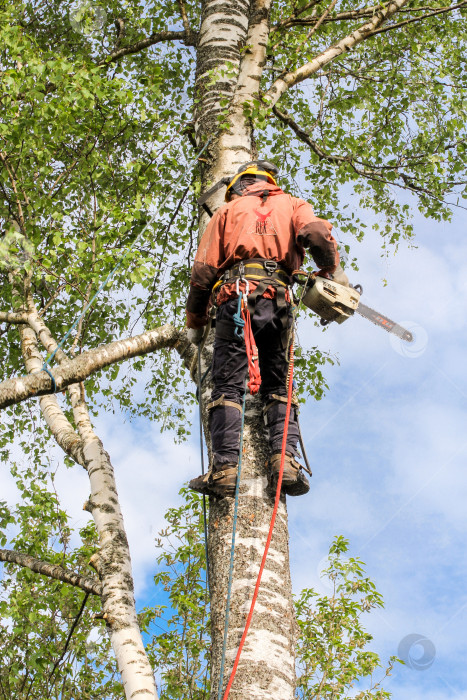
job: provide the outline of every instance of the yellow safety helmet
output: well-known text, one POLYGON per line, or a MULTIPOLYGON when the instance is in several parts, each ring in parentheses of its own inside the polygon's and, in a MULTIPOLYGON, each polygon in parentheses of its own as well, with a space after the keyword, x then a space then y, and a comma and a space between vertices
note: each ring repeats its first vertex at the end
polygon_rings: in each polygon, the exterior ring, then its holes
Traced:
POLYGON ((253 175, 259 180, 264 180, 274 185, 278 185, 275 177, 279 173, 277 166, 270 162, 261 160, 247 162, 239 168, 237 173, 230 182, 227 187, 225 197, 225 201, 230 201, 231 195, 236 189, 235 185, 238 184, 242 177, 249 175, 253 175))

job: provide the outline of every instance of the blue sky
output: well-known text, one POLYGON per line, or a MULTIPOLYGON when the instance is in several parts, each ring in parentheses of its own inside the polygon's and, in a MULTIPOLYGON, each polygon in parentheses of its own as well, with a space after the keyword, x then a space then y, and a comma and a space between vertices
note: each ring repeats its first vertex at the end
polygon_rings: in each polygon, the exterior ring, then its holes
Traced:
MULTIPOLYGON (((325 368, 330 390, 321 402, 308 401, 300 414, 313 475, 310 494, 288 501, 292 574, 295 591, 311 586, 325 593, 330 591, 319 573, 334 535, 341 534, 350 539, 350 555, 360 557, 385 600, 385 609, 367 616, 366 627, 374 636, 373 648, 385 661, 407 637, 406 667, 399 667, 384 684, 396 700, 467 700, 466 639, 467 596, 466 592, 467 481, 464 468, 467 452, 465 347, 467 338, 467 246, 462 215, 457 214, 452 223, 440 224, 416 218, 416 249, 403 244, 397 254, 381 258, 379 238, 369 235, 352 249, 359 259, 360 272, 350 275, 352 283, 360 282, 365 289, 362 301, 412 329, 416 342, 410 347, 358 316, 339 326, 334 324, 324 331, 314 325, 310 316, 300 318, 299 339, 304 347, 316 345, 339 356, 339 364, 325 368), (423 646, 409 643, 413 634, 429 640, 425 644, 434 662, 425 670, 416 669, 423 660, 423 646)), ((176 446, 168 433, 161 435, 157 420, 128 422, 110 413, 99 415, 96 428, 113 461, 129 537, 139 606, 159 602, 152 584, 155 557, 154 538, 163 525, 163 512, 179 501, 178 491, 183 482, 200 472, 195 414, 192 441, 176 446)), ((61 472, 55 482, 76 526, 88 519, 81 506, 88 496, 87 475, 78 468, 61 472)), ((13 500, 14 490, 9 478, 2 473, 2 493, 13 500)))

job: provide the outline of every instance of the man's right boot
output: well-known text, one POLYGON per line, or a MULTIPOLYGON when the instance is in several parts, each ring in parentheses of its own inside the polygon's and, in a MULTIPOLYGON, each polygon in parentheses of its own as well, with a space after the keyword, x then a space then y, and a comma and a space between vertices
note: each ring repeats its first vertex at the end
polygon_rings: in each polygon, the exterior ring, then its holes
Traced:
MULTIPOLYGON (((309 482, 302 470, 303 468, 294 457, 286 453, 285 456, 281 487, 281 491, 290 496, 297 496, 306 494, 310 488, 309 482)), ((270 487, 275 490, 277 486, 280 471, 281 459, 281 453, 274 453, 267 464, 268 470, 268 475, 270 487)))

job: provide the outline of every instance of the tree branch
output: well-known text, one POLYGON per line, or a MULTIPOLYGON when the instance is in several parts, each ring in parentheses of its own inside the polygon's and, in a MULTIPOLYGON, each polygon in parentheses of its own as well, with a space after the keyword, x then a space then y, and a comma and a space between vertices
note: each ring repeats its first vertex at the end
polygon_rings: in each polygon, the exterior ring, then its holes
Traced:
POLYGON ((17 324, 28 323, 28 314, 25 312, 16 313, 14 312, 0 312, 0 323, 17 324))
POLYGON ((300 22, 304 20, 299 20, 300 15, 312 8, 320 2, 320 0, 312 0, 308 4, 298 10, 293 14, 288 17, 287 19, 283 20, 270 29, 273 31, 278 31, 281 29, 291 26, 296 22, 300 22))
MULTIPOLYGON (((0 151, 0 160, 4 166, 7 171, 12 189, 16 197, 15 203, 17 207, 18 213, 18 218, 23 235, 25 231, 25 225, 24 214, 19 195, 15 176, 8 162, 8 156, 0 151)), ((23 191, 24 198, 27 202, 27 198, 23 191)))
POLYGON ((263 100, 272 107, 288 89, 296 84, 305 80, 346 51, 348 51, 369 37, 385 22, 409 1, 407 0, 392 0, 386 7, 376 9, 374 15, 371 20, 358 28, 334 45, 329 47, 311 61, 305 64, 296 70, 288 73, 277 79, 265 94, 263 100))
POLYGON ((117 18, 114 23, 117 30, 117 35, 115 44, 114 49, 114 51, 119 49, 125 34, 125 23, 123 19, 121 18, 117 18))
POLYGON ((176 0, 179 7, 180 13, 182 20, 186 36, 194 38, 195 36, 194 32, 192 32, 188 17, 184 0, 176 0))
POLYGON ((49 684, 56 670, 63 659, 67 651, 70 642, 74 632, 83 612, 87 602, 89 595, 88 591, 85 595, 80 608, 77 615, 74 620, 69 632, 64 648, 59 658, 55 663, 51 672, 48 678, 49 684))
POLYGON ((307 34, 302 44, 305 44, 318 29, 321 25, 326 19, 330 13, 334 8, 338 0, 332 0, 330 4, 316 22, 311 28, 307 34))
POLYGON ((79 588, 86 592, 94 595, 101 596, 102 590, 102 586, 101 582, 94 578, 80 575, 66 569, 61 566, 48 563, 37 559, 29 555, 12 550, 0 549, 0 561, 15 564, 27 568, 36 573, 41 574, 62 582, 79 588))
MULTIPOLYGON (((328 23, 372 17, 380 6, 368 6, 359 10, 345 11, 337 13, 331 17, 326 17, 323 23, 328 23)), ((319 21, 319 16, 300 18, 297 16, 292 16, 272 28, 272 31, 277 31, 295 26, 305 26, 314 25, 319 21)), ((402 8, 398 11, 401 13, 414 13, 430 11, 419 19, 423 19, 427 16, 440 12, 447 12, 456 9, 465 3, 457 5, 449 6, 442 8, 436 8, 432 6, 426 6, 406 9, 402 8)))
POLYGON ((291 128, 300 140, 307 144, 313 152, 317 155, 319 159, 338 165, 347 165, 357 174, 367 179, 377 181, 389 185, 414 192, 426 194, 430 197, 440 200, 440 197, 429 190, 418 185, 414 182, 413 178, 398 170, 398 174, 403 183, 388 179, 382 175, 382 170, 387 168, 373 169, 368 169, 369 166, 356 161, 352 155, 340 156, 327 153, 310 137, 310 135, 299 126, 288 113, 280 111, 275 105, 272 111, 277 117, 291 128), (362 168, 357 166, 362 164, 362 168))
MULTIPOLYGON (((65 361, 52 369, 56 384, 57 391, 61 391, 71 384, 83 381, 92 374, 114 363, 134 357, 143 355, 165 347, 174 347, 187 362, 194 352, 193 346, 187 339, 185 331, 181 331, 168 324, 157 329, 146 332, 140 335, 108 344, 83 353, 71 360, 65 361)), ((44 370, 36 373, 6 380, 0 384, 0 408, 4 408, 35 396, 50 394, 51 390, 51 379, 44 370)))
POLYGON ((137 53, 157 43, 176 40, 182 41, 188 46, 194 46, 196 42, 196 35, 192 33, 188 34, 184 31, 163 31, 165 32, 154 33, 149 37, 129 46, 123 47, 114 51, 96 65, 103 66, 116 61, 123 56, 130 54, 137 53))

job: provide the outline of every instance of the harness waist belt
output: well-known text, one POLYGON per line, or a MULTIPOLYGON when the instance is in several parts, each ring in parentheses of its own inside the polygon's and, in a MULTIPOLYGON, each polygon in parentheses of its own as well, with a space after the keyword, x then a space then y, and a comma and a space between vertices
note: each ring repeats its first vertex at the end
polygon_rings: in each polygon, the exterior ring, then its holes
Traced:
POLYGON ((224 283, 230 280, 242 277, 246 279, 268 279, 284 286, 288 286, 292 284, 292 278, 278 262, 271 260, 253 259, 239 262, 235 264, 224 273, 219 281, 224 283))

